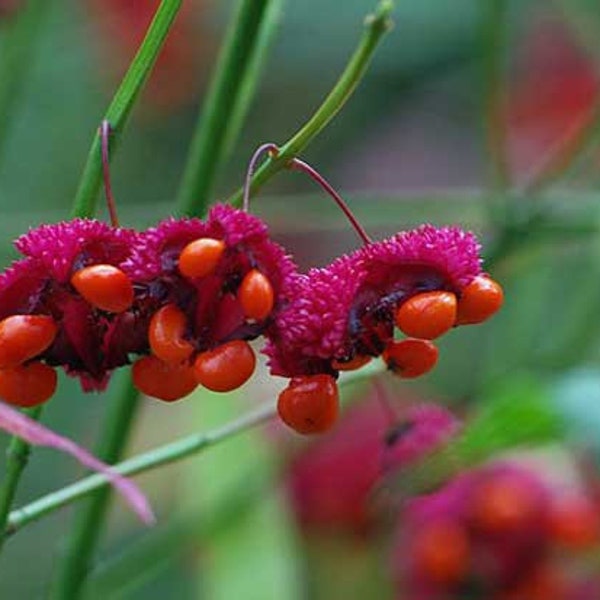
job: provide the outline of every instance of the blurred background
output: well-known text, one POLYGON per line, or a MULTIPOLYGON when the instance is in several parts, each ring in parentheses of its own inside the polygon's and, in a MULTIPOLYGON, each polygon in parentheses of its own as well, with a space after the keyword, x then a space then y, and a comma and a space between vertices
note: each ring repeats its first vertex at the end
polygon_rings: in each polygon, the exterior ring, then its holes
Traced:
MULTIPOLYGON (((304 155, 337 187, 374 238, 426 222, 463 225, 482 236, 487 269, 505 288, 506 306, 486 325, 453 331, 443 339, 436 372, 409 386, 385 379, 379 392, 368 379, 343 387, 349 414, 330 435, 308 442, 277 424, 248 432, 200 456, 138 478, 159 514, 159 526, 145 531, 116 501, 87 590, 89 598, 326 599, 567 598, 600 599, 594 578, 600 563, 599 536, 561 547, 561 536, 539 539, 540 558, 526 584, 515 579, 492 593, 470 583, 490 574, 483 568, 457 555, 433 557, 432 588, 413 581, 406 555, 423 555, 419 510, 403 514, 401 474, 385 489, 379 480, 387 420, 375 396, 382 393, 399 417, 424 402, 448 406, 468 431, 477 430, 478 414, 498 428, 519 426, 496 407, 535 406, 526 418, 557 414, 560 432, 525 450, 511 448, 510 458, 530 479, 504 477, 510 506, 519 505, 519 489, 548 508, 569 489, 585 507, 569 515, 590 532, 598 530, 600 435, 600 331, 599 144, 600 5, 594 0, 456 0, 449 2, 402 0, 394 11, 395 28, 384 41, 356 95, 304 155)), ((0 80, 0 252, 4 266, 16 257, 11 241, 30 227, 67 218, 94 131, 158 4, 155 0, 46 0, 39 2, 0 1, 0 72, 13 74, 0 80)), ((112 174, 122 225, 144 228, 171 214, 191 134, 234 2, 186 0, 172 34, 121 141, 112 174)), ((219 175, 215 199, 224 199, 241 184, 249 156, 262 141, 284 142, 308 118, 331 87, 354 48, 372 0, 287 0, 257 97, 242 133, 219 175)), ((274 237, 292 252, 302 267, 322 265, 359 243, 333 204, 301 174, 283 172, 252 200, 252 210, 268 222, 274 237)), ((263 367, 248 389, 223 397, 204 393, 172 406, 146 399, 129 451, 133 453, 231 420, 258 402, 275 397, 283 382, 271 381, 263 367)), ((70 507, 26 528, 11 540, 0 560, 0 598, 43 598, 72 516, 70 507)), ((91 448, 104 414, 105 396, 82 394, 75 383, 64 378, 43 419, 57 430, 91 448)), ((83 472, 65 456, 36 449, 17 496, 19 505, 70 482, 83 472)), ((483 527, 470 530, 469 545, 484 550, 497 535, 483 527)), ((456 524, 462 499, 434 509, 456 524)), ((436 549, 455 539, 445 530, 433 533, 436 549)), ((425 464, 414 479, 429 486, 432 472, 425 464)), ((484 467, 473 466, 474 481, 494 479, 484 467)), ((507 458, 486 447, 479 454, 492 462, 507 458)), ((519 557, 524 548, 504 546, 498 552, 519 557)))

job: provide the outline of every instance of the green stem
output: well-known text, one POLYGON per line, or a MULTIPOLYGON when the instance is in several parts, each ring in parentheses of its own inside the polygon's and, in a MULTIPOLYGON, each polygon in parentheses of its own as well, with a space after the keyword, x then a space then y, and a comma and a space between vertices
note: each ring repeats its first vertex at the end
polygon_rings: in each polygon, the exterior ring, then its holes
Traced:
POLYGON ((214 185, 219 166, 227 147, 231 142, 233 133, 229 133, 231 126, 239 129, 240 119, 248 107, 242 107, 241 100, 249 105, 255 86, 255 81, 249 80, 258 76, 257 60, 262 58, 260 38, 270 37, 270 30, 275 24, 272 5, 278 4, 272 0, 240 0, 238 11, 227 33, 206 98, 204 109, 193 136, 178 195, 178 204, 180 212, 187 215, 204 213, 209 205, 209 197, 214 185))
MULTIPOLYGON (((123 475, 129 476, 148 471, 163 465, 175 462, 203 451, 216 444, 246 430, 266 422, 276 415, 276 409, 271 402, 237 419, 211 431, 188 436, 138 455, 113 466, 114 470, 123 475)), ((10 513, 9 524, 5 535, 10 536, 27 524, 36 521, 45 515, 92 493, 108 484, 107 479, 98 473, 86 477, 75 483, 60 489, 10 513)), ((358 385, 370 382, 374 376, 381 375, 384 371, 380 364, 373 363, 358 371, 344 373, 340 379, 339 386, 358 385)))
MULTIPOLYGON (((251 192, 255 192, 274 175, 285 167, 290 159, 296 157, 319 133, 334 117, 342 108, 362 79, 377 46, 383 36, 391 27, 390 13, 393 7, 391 0, 383 0, 378 6, 374 14, 367 17, 365 21, 365 30, 357 48, 348 63, 345 69, 332 90, 311 118, 293 137, 280 147, 278 156, 267 159, 252 177, 251 192)), ((230 197, 228 201, 237 206, 241 205, 243 192, 241 188, 230 197)))
MULTIPOLYGON (((141 45, 103 118, 108 121, 113 132, 117 134, 123 130, 133 107, 156 61, 172 24, 181 6, 181 0, 162 0, 157 10, 141 45)), ((102 489, 78 513, 63 559, 59 566, 52 597, 64 600, 78 596, 86 576, 100 533, 110 496, 110 489, 102 489)), ((97 452, 98 456, 107 463, 113 463, 120 459, 133 425, 138 399, 137 390, 132 386, 130 373, 125 373, 121 378, 112 398, 101 434, 97 452)), ((94 213, 102 176, 101 136, 97 133, 94 138, 76 195, 73 213, 77 215, 94 213)), ((117 136, 112 135, 111 139, 113 151, 117 136)))
MULTIPOLYGON (((62 600, 78 597, 81 592, 100 533, 100 526, 103 521, 111 491, 106 488, 97 492, 94 497, 79 513, 67 550, 56 580, 53 597, 62 600)), ((147 35, 126 76, 105 116, 114 131, 119 131, 123 126, 139 92, 156 58, 181 2, 163 0, 148 31, 147 35)), ((115 395, 112 407, 102 431, 98 454, 105 462, 114 463, 120 458, 133 423, 138 394, 129 376, 115 395)), ((77 206, 94 206, 101 178, 101 137, 96 135, 77 196, 77 206)), ((187 210, 203 212, 205 205, 197 198, 192 198, 186 206, 187 210)), ((216 157, 204 173, 209 177, 219 164, 220 157, 216 157)), ((243 25, 234 21, 232 37, 239 38, 238 29, 243 25)), ((226 122, 226 114, 221 114, 221 119, 226 122)))
POLYGON ((8 18, 5 23, 0 23, 2 31, 2 42, 0 48, 0 161, 3 155, 9 129, 14 119, 14 110, 18 105, 19 99, 33 62, 32 58, 38 42, 44 21, 52 4, 51 0, 30 0, 13 16, 8 18))
POLYGON ((223 150, 224 160, 230 153, 236 142, 254 98, 258 82, 267 61, 267 53, 271 46, 281 18, 283 0, 271 0, 264 13, 261 25, 256 37, 256 41, 252 53, 247 62, 246 71, 241 81, 237 95, 237 100, 228 121, 223 150))
MULTIPOLYGON (((134 475, 174 462, 203 451, 216 444, 237 434, 274 418, 276 411, 271 401, 269 403, 221 427, 208 432, 191 435, 135 456, 114 466, 115 470, 124 475, 134 475)), ((94 474, 86 477, 77 482, 45 496, 11 513, 6 535, 11 535, 26 525, 61 507, 100 489, 107 493, 107 479, 101 475, 94 474)), ((59 598, 66 598, 71 596, 55 596, 59 598)))
MULTIPOLYGON (((106 513, 111 488, 105 487, 95 494, 76 516, 76 520, 63 559, 59 567, 52 598, 63 600, 77 598, 90 566, 90 562, 101 531, 100 526, 106 513)), ((119 376, 113 402, 109 406, 96 454, 107 463, 114 463, 120 459, 133 424, 138 402, 138 392, 131 384, 130 371, 122 371, 119 376)))
MULTIPOLYGON (((133 107, 154 65, 173 22, 182 4, 182 0, 162 0, 143 41, 102 120, 106 120, 111 124, 112 133, 110 146, 113 151, 120 134, 123 130, 133 107)), ((100 135, 96 134, 92 144, 76 195, 73 215, 82 214, 94 214, 102 178, 101 145, 100 135)))
MULTIPOLYGON (((10 511, 22 473, 26 467, 31 449, 30 445, 21 438, 14 436, 10 440, 7 452, 6 472, 0 488, 0 531, 5 531, 7 527, 7 522, 10 511)), ((37 420, 41 417, 42 410, 42 406, 38 406, 31 409, 26 409, 24 412, 31 418, 37 420)), ((3 535, 0 539, 0 550, 2 549, 5 539, 3 535)))

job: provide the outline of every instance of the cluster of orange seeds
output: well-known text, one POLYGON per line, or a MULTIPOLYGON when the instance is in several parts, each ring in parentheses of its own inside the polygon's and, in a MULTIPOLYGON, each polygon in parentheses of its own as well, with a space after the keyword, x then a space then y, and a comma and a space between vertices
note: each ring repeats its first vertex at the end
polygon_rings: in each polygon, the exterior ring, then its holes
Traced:
POLYGON ((169 219, 141 233, 91 220, 79 219, 33 229, 15 242, 24 257, 0 274, 0 397, 13 405, 32 406, 45 402, 54 394, 57 384, 56 366, 79 378, 85 392, 104 389, 114 369, 133 363, 133 380, 138 389, 148 395, 169 402, 185 397, 199 385, 218 392, 228 392, 242 386, 255 371, 256 357, 249 342, 261 335, 271 320, 283 281, 296 268, 282 248, 270 241, 265 223, 248 213, 223 205, 216 205, 205 219, 169 219))
MULTIPOLYGON (((402 378, 417 378, 431 371, 438 361, 438 347, 431 341, 440 337, 454 327, 460 325, 481 323, 489 318, 501 308, 504 299, 503 290, 499 284, 485 275, 478 275, 462 290, 459 297, 455 293, 446 291, 432 291, 417 293, 401 303, 395 311, 394 322, 397 328, 408 337, 401 340, 388 340, 381 355, 389 371, 402 378)), ((339 398, 335 378, 327 373, 294 377, 280 395, 278 401, 278 411, 282 421, 300 433, 320 433, 327 430, 334 424, 338 411, 339 398)), ((346 361, 332 360, 332 368, 342 371, 358 370, 372 359, 369 355, 357 355, 346 361)))
MULTIPOLYGON (((34 360, 54 343, 59 329, 57 323, 50 315, 12 315, 0 321, 0 397, 12 404, 24 407, 34 406, 43 403, 54 395, 57 385, 57 375, 55 369, 45 363, 34 360)), ((115 266, 107 264, 97 264, 77 270, 71 278, 70 285, 94 308, 110 313, 121 313, 131 308, 134 300, 134 291, 132 282, 124 272, 115 266)))
POLYGON ((433 369, 439 357, 434 341, 457 325, 483 322, 499 309, 503 300, 502 287, 481 272, 478 243, 473 235, 459 229, 424 226, 366 246, 324 268, 301 274, 282 248, 270 240, 265 224, 248 212, 216 204, 205 219, 169 219, 141 233, 86 220, 42 226, 17 239, 17 248, 26 256, 0 276, 0 397, 22 407, 43 403, 53 395, 57 383, 56 366, 79 378, 85 391, 104 389, 113 370, 131 364, 134 385, 144 394, 169 402, 185 397, 199 385, 216 392, 230 392, 245 384, 254 372, 257 360, 250 342, 264 335, 271 373, 289 378, 289 384, 278 397, 278 412, 284 422, 300 433, 320 433, 330 428, 337 419, 339 399, 336 380, 340 371, 356 370, 380 355, 390 371, 404 378, 418 378, 433 369), (407 337, 396 340, 394 328, 407 337))
POLYGON ((440 337, 456 326, 484 322, 499 310, 504 300, 503 290, 499 284, 485 275, 479 275, 461 291, 460 297, 449 291, 433 291, 416 294, 401 304, 395 314, 395 323, 399 330, 408 337, 400 341, 390 341, 384 350, 383 358, 390 370, 404 378, 416 378, 429 372, 438 361, 438 348, 430 341, 440 337))
MULTIPOLYGON (((158 309, 152 316, 148 330, 148 337, 151 354, 136 361, 133 366, 133 379, 137 388, 145 394, 167 401, 177 400, 189 394, 199 385, 216 392, 230 392, 242 386, 253 374, 256 364, 256 357, 249 343, 241 338, 227 341, 213 348, 198 352, 190 337, 191 326, 185 313, 174 303, 169 303, 158 309)), ((275 293, 269 278, 257 269, 253 268, 243 275, 235 296, 245 318, 249 323, 264 321, 269 318, 274 307, 275 293)), ((182 276, 191 281, 198 281, 214 275, 226 250, 226 244, 221 240, 210 238, 200 238, 187 244, 178 256, 177 269, 182 276)))

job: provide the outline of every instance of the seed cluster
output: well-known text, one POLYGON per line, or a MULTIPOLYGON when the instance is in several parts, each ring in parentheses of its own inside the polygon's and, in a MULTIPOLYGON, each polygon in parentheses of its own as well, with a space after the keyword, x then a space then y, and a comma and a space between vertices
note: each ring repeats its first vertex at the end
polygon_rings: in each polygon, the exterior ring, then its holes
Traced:
POLYGON ((479 245, 473 235, 454 227, 438 228, 426 225, 412 231, 402 232, 386 240, 370 243, 352 254, 341 257, 328 266, 292 276, 283 292, 285 301, 265 333, 268 340, 266 351, 272 373, 292 378, 289 386, 279 397, 279 413, 285 422, 300 432, 319 432, 329 427, 331 415, 337 402, 336 379, 340 371, 359 369, 373 358, 382 357, 389 370, 403 378, 417 378, 429 372, 438 361, 438 350, 433 341, 458 325, 483 322, 499 310, 503 301, 502 287, 482 272, 479 245), (287 405, 293 403, 293 417, 287 405), (310 394, 305 392, 310 382, 310 394))
POLYGON ((489 598, 500 600, 544 600, 548 598, 596 598, 600 592, 600 582, 595 569, 585 569, 586 557, 600 546, 600 519, 597 501, 587 490, 559 486, 543 479, 541 475, 519 464, 501 463, 489 465, 461 475, 434 494, 413 499, 406 508, 400 523, 395 548, 394 566, 400 590, 409 596, 445 599, 462 597, 489 598))
POLYGON ((482 322, 498 310, 503 300, 500 286, 480 272, 479 246, 472 235, 455 228, 422 227, 367 246, 324 267, 301 274, 282 248, 270 240, 266 225, 257 217, 225 205, 216 205, 205 219, 169 219, 141 233, 95 221, 82 219, 36 228, 18 239, 15 246, 25 256, 0 275, 0 397, 18 406, 32 406, 49 400, 56 388, 56 366, 79 378, 85 391, 104 389, 113 370, 132 363, 133 382, 142 393, 169 402, 183 398, 200 385, 219 393, 240 388, 252 375, 257 361, 249 342, 264 335, 272 374, 291 378, 288 387, 279 395, 278 408, 282 420, 300 433, 319 433, 331 428, 338 414, 338 371, 358 369, 373 357, 382 356, 390 370, 402 377, 417 377, 432 369, 439 355, 433 341, 457 325, 482 322), (404 340, 395 339, 394 328, 406 335, 404 340))

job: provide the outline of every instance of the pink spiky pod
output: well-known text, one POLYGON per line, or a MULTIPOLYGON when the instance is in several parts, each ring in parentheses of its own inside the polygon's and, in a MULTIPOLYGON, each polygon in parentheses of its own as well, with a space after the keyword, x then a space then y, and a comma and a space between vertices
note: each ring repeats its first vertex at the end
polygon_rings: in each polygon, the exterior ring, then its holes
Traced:
POLYGON ((104 389, 113 369, 128 363, 128 353, 140 350, 140 338, 135 333, 135 319, 133 307, 133 283, 123 269, 124 262, 128 259, 138 236, 133 230, 112 227, 102 222, 86 219, 75 219, 68 222, 46 225, 33 229, 16 240, 15 246, 26 257, 15 262, 0 275, 0 335, 3 351, 0 357, 0 388, 9 394, 5 399, 17 404, 37 404, 36 397, 27 399, 27 390, 19 391, 19 386, 28 388, 35 368, 48 383, 37 399, 47 395, 55 376, 50 368, 59 366, 72 376, 78 376, 85 391, 104 389), (97 285, 89 295, 89 283, 79 289, 73 284, 78 273, 93 273, 98 268, 118 277, 120 284, 121 304, 116 311, 110 310, 98 295, 97 285))
POLYGON ((134 364, 134 380, 140 389, 151 395, 167 400, 180 398, 182 389, 172 394, 162 386, 165 381, 189 377, 191 389, 193 380, 215 391, 229 391, 242 385, 253 373, 255 362, 254 354, 248 343, 261 335, 282 308, 282 290, 288 287, 288 280, 296 271, 295 265, 280 246, 270 240, 266 226, 258 217, 226 205, 215 205, 205 219, 169 219, 143 233, 126 267, 137 282, 137 298, 148 332, 148 346, 145 350, 153 356, 134 364), (162 370, 161 381, 156 380, 153 373, 158 366, 162 370), (171 378, 169 364, 178 371, 171 378))
POLYGON ((489 598, 541 600, 546 597, 577 598, 581 590, 595 588, 597 582, 585 568, 585 553, 600 545, 600 510, 583 487, 577 490, 569 489, 565 506, 565 488, 532 466, 512 460, 486 465, 460 475, 437 492, 412 499, 401 511, 394 546, 392 566, 399 590, 411 597, 453 598, 460 597, 468 591, 473 598, 489 598), (557 527, 557 516, 561 517, 561 526, 557 527))
POLYGON ((438 360, 438 350, 432 341, 458 325, 483 322, 498 310, 503 302, 502 287, 482 273, 479 243, 473 234, 454 227, 424 225, 415 230, 399 233, 388 239, 377 242, 366 241, 366 245, 353 253, 339 258, 328 266, 290 277, 283 291, 284 305, 266 331, 267 345, 265 351, 272 374, 292 378, 290 384, 279 396, 278 411, 285 423, 300 433, 321 433, 333 424, 338 399, 335 382, 340 370, 355 370, 373 358, 381 355, 389 370, 405 378, 419 377, 432 369, 438 360), (395 327, 408 337, 396 340, 395 327))
POLYGON ((288 377, 318 373, 337 375, 340 366, 358 356, 379 356, 393 337, 396 314, 404 302, 419 294, 435 291, 445 291, 460 297, 463 291, 481 272, 480 246, 473 234, 454 227, 435 228, 429 224, 412 231, 402 232, 386 240, 369 244, 351 254, 338 259, 325 268, 313 269, 290 279, 290 285, 284 291, 287 303, 266 333, 269 340, 266 350, 272 373, 288 377))

